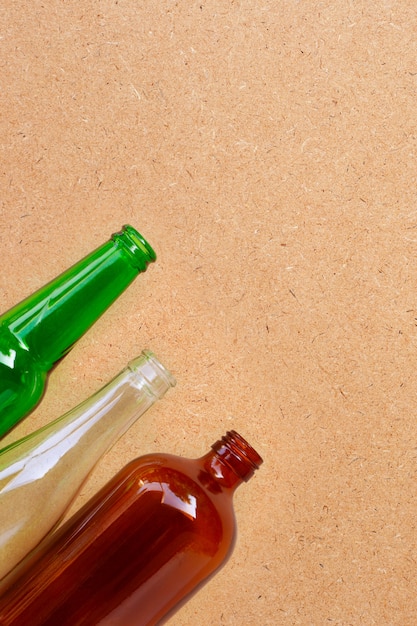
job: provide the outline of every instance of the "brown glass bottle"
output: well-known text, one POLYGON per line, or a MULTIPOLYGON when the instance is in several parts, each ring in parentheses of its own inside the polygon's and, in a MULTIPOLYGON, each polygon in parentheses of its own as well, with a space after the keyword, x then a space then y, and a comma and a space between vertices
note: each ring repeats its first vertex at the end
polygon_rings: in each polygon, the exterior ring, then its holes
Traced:
POLYGON ((261 456, 235 431, 230 431, 212 446, 212 450, 200 459, 188 459, 162 454, 147 455, 133 461, 123 469, 78 512, 16 569, 3 585, 5 590, 0 599, 0 624, 5 626, 29 624, 33 626, 141 626, 158 624, 169 616, 226 561, 232 550, 235 536, 235 525, 232 498, 237 486, 250 478, 262 462, 261 456))

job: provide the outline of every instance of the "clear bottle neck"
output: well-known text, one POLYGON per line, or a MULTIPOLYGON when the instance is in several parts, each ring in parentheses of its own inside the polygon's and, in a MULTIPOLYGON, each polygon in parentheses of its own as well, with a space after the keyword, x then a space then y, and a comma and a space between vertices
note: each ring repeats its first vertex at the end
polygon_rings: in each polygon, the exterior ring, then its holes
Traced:
POLYGON ((0 489, 5 470, 6 474, 21 472, 18 481, 25 474, 24 480, 28 481, 27 474, 40 465, 45 474, 50 471, 67 455, 74 456, 74 462, 78 467, 78 472, 81 476, 86 474, 95 463, 124 432, 176 383, 174 378, 150 351, 143 351, 137 358, 130 362, 128 366, 100 390, 70 411, 36 431, 0 450, 0 489))
POLYGON ((170 387, 175 386, 176 382, 172 374, 160 363, 152 352, 148 350, 144 350, 141 355, 129 363, 128 368, 134 375, 134 383, 138 388, 143 387, 147 387, 148 391, 153 394, 156 398, 162 398, 170 387))

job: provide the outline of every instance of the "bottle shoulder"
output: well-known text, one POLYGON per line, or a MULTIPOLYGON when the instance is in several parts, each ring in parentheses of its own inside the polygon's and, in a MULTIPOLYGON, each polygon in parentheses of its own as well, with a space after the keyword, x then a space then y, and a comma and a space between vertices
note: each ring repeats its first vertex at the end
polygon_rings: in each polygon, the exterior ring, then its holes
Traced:
POLYGON ((20 417, 29 411, 40 399, 44 390, 46 374, 35 361, 29 351, 23 347, 11 332, 0 326, 0 435, 13 426, 20 417))
POLYGON ((208 490, 200 478, 201 467, 198 461, 159 453, 144 456, 130 463, 121 470, 107 486, 106 493, 97 494, 96 506, 103 518, 113 519, 124 515, 141 517, 144 507, 154 511, 155 515, 173 515, 187 525, 189 531, 218 545, 223 544, 226 552, 234 540, 235 522, 231 494, 208 490))
POLYGON ((122 480, 124 475, 130 479, 134 478, 137 482, 138 486, 151 485, 156 488, 160 485, 169 484, 181 496, 186 497, 188 493, 194 493, 213 502, 213 506, 220 507, 221 501, 229 502, 232 507, 230 494, 219 487, 214 487, 205 479, 203 466, 199 459, 190 459, 168 454, 156 453, 145 455, 129 463, 120 473, 122 480))
MULTIPOLYGON (((5 325, 0 323, 0 368, 5 375, 8 370, 10 375, 23 376, 33 372, 33 377, 42 378, 43 374, 41 366, 27 346, 5 325)), ((0 380, 4 380, 2 376, 0 380)))

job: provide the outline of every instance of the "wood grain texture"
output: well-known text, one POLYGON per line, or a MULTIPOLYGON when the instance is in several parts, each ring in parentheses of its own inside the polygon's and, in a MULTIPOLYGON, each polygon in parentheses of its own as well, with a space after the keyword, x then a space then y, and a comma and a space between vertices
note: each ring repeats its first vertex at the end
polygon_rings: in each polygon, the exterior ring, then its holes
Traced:
POLYGON ((108 453, 84 487, 75 509, 132 457, 155 449, 196 457, 231 426, 243 434, 266 460, 259 472, 235 497, 240 536, 230 563, 170 621, 171 626, 203 625, 254 626, 389 625, 414 626, 416 611, 416 428, 417 324, 416 97, 417 75, 415 3, 410 0, 271 2, 202 0, 196 3, 85 0, 81 2, 4 0, 0 8, 0 141, 1 175, 0 242, 3 260, 0 285, 2 311, 11 306, 129 223, 144 233, 158 253, 158 262, 136 281, 54 370, 43 402, 9 438, 16 438, 64 412, 93 392, 144 348, 151 348, 176 377, 179 385, 108 453))

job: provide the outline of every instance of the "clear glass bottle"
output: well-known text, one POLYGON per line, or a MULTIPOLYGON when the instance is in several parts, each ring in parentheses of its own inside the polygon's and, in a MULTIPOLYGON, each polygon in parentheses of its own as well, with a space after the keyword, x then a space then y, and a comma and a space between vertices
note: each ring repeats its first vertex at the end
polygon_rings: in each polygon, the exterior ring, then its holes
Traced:
POLYGON ((231 553, 235 538, 235 520, 233 508, 233 494, 238 485, 250 478, 263 461, 256 451, 235 431, 230 431, 201 459, 187 459, 165 454, 150 454, 134 460, 123 469, 68 521, 33 552, 12 574, 0 599, 0 623, 4 626, 57 626, 149 626, 162 623, 200 586, 222 566, 231 553))
POLYGON ((118 297, 140 272, 145 271, 148 264, 156 259, 156 255, 152 248, 134 228, 128 225, 107 242, 26 299, 0 317, 0 437, 4 434, 37 405, 43 393, 48 372, 56 362, 68 352, 74 343, 118 297))
POLYGON ((94 395, 61 417, 0 451, 0 579, 6 575, 57 523, 70 505, 86 478, 100 458, 131 425, 158 399, 174 384, 175 380, 151 352, 145 351, 110 382, 94 395))

